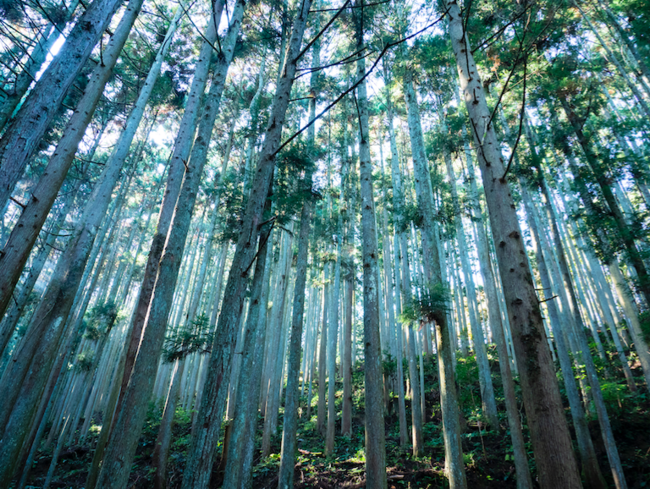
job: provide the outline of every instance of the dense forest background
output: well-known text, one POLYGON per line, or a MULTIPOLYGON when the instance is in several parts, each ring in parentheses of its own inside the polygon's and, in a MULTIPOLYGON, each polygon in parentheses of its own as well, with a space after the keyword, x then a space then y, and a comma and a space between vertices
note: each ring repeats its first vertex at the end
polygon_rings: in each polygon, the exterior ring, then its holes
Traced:
POLYGON ((211 0, 0 0, 0 488, 418 488, 650 488, 650 2, 646 0, 421 0, 211 0))

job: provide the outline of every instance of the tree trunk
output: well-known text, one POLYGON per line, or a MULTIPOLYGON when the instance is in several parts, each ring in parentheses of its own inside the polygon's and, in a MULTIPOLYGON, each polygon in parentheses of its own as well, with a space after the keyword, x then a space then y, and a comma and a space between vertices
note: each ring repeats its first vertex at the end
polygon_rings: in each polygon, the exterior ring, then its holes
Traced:
POLYGON ((74 12, 77 8, 79 4, 79 0, 73 0, 68 6, 64 6, 64 1, 62 6, 66 13, 51 26, 48 26, 47 30, 29 55, 28 59, 23 66, 23 71, 18 74, 13 84, 13 88, 9 93, 5 92, 6 97, 3 101, 0 107, 0 131, 2 131, 14 113, 19 104, 23 99, 36 75, 40 71, 47 56, 55 42, 59 39, 60 33, 65 30, 66 24, 73 18, 74 12))
MULTIPOLYGON (((391 151, 391 176, 393 187, 393 213, 395 225, 395 269, 396 291, 400 292, 396 294, 397 316, 401 314, 400 294, 403 294, 402 274, 407 266, 407 258, 402 254, 401 266, 403 270, 399 270, 401 261, 397 258, 401 252, 405 225, 405 219, 403 214, 404 198, 397 146, 393 122, 393 108, 390 93, 387 93, 387 108, 388 128, 391 151)), ((403 352, 403 338, 401 321, 395 323, 396 329, 396 350, 398 407, 398 414, 400 430, 400 446, 408 444, 408 429, 406 417, 404 383, 403 364, 402 360, 403 352)), ((384 63, 384 78, 388 80, 388 70, 384 63)), ((406 297, 401 298, 405 301, 406 297)))
MULTIPOLYGON (((3 406, 1 426, 5 427, 0 461, 6 456, 14 460, 28 429, 33 412, 37 407, 60 344, 65 344, 65 338, 75 334, 68 319, 97 232, 111 200, 112 190, 121 169, 121 162, 105 167, 103 174, 91 195, 77 227, 64 252, 58 261, 50 283, 32 318, 28 332, 21 342, 20 350, 15 353, 16 360, 4 374, 1 389, 8 402, 3 406)), ((0 467, 10 467, 9 463, 0 463, 0 467)))
POLYGON ((504 391, 506 410, 512 443, 517 479, 517 489, 532 489, 532 483, 520 418, 517 403, 514 380, 512 374, 498 297, 489 249, 487 234, 484 225, 476 182, 473 158, 468 146, 466 146, 467 177, 469 182, 469 195, 471 212, 476 225, 477 244, 480 269, 486 295, 488 308, 488 316, 497 348, 499 359, 499 365, 504 391))
POLYGON ((528 221, 533 237, 538 269, 540 276, 546 302, 551 322, 554 327, 553 332, 568 400, 582 465, 582 473, 588 489, 604 489, 606 485, 600 470, 584 411, 580 399, 565 337, 567 333, 563 327, 571 328, 571 322, 562 323, 558 318, 558 312, 553 297, 553 290, 543 249, 551 250, 545 238, 539 231, 536 219, 536 212, 527 188, 522 180, 521 189, 524 207, 528 217, 528 221))
MULTIPOLYGON (((305 198, 301 215, 301 221, 298 239, 298 252, 296 264, 296 283, 295 283, 287 374, 287 378, 281 458, 278 480, 278 489, 289 489, 293 487, 293 479, 295 459, 297 423, 298 419, 300 360, 302 352, 301 343, 302 339, 305 293, 305 287, 307 276, 307 268, 309 237, 311 226, 312 200, 311 193, 311 172, 308 171, 305 177, 305 198)), ((307 137, 313 142, 313 134, 307 137)))
MULTIPOLYGON (((363 267, 364 343, 365 419, 366 483, 367 489, 381 489, 387 487, 385 437, 383 402, 383 382, 379 319, 378 249, 376 233, 376 225, 369 136, 368 109, 365 78, 358 84, 357 91, 359 118, 359 150, 361 194, 362 254, 363 267)), ((364 16, 363 9, 355 9, 353 13, 356 31, 357 50, 365 48, 364 35, 364 16)), ((365 58, 360 56, 357 61, 357 80, 365 76, 365 58)))
MULTIPOLYGON (((295 460, 297 424, 300 393, 298 388, 302 350, 301 345, 303 329, 305 290, 307 278, 309 243, 313 205, 312 186, 312 170, 310 166, 305 172, 304 179, 302 183, 303 203, 298 240, 298 251, 296 261, 296 268, 291 330, 287 371, 287 377, 281 457, 278 479, 278 489, 289 489, 293 487, 293 480, 295 460)), ((309 114, 310 120, 314 120, 319 87, 317 71, 311 75, 310 89, 313 96, 309 102, 309 114)), ((315 133, 315 123, 308 128, 306 143, 308 154, 314 155, 315 133)), ((316 40, 313 46, 312 57, 312 68, 320 67, 320 41, 316 40)), ((317 22, 315 28, 317 32, 321 23, 317 22)), ((305 371, 302 378, 306 377, 305 371)))
POLYGON ((243 302, 247 275, 255 254, 264 204, 273 172, 275 155, 279 148, 282 129, 298 62, 298 56, 310 6, 312 0, 304 0, 296 14, 284 66, 277 87, 270 114, 269 123, 252 187, 243 217, 241 230, 233 260, 212 350, 203 395, 186 467, 182 487, 186 489, 207 487, 211 473, 214 450, 217 444, 221 420, 227 392, 226 372, 231 363, 233 344, 243 302))
POLYGON ((157 228, 152 240, 138 299, 133 316, 127 341, 126 358, 120 396, 117 406, 121 406, 141 339, 143 329, 156 280, 158 265, 160 261, 185 172, 185 164, 188 160, 196 131, 200 107, 203 102, 205 88, 207 84, 213 51, 212 45, 216 37, 216 29, 214 25, 219 23, 224 4, 223 0, 214 3, 212 15, 215 22, 209 22, 195 66, 195 71, 184 112, 174 144, 174 148, 170 161, 164 198, 159 214, 157 228))
POLYGON ((591 169, 614 220, 617 230, 625 245, 629 261, 634 267, 639 279, 638 287, 648 304, 650 304, 650 275, 635 244, 635 238, 626 222, 625 217, 612 191, 606 172, 597 156, 592 150, 583 131, 582 126, 575 113, 566 100, 560 99, 561 104, 578 140, 588 164, 591 169))
POLYGON ((4 313, 28 257, 73 161, 79 144, 82 139, 91 120, 104 89, 106 83, 112 74, 115 65, 141 8, 143 0, 131 0, 103 55, 104 63, 97 66, 93 72, 84 93, 67 125, 53 155, 35 189, 31 191, 31 196, 15 226, 0 256, 0 266, 3 270, 0 280, 0 316, 4 313))
MULTIPOLYGON (((270 268, 267 264, 267 255, 272 231, 269 226, 260 236, 260 243, 251 293, 251 299, 246 328, 248 332, 245 338, 243 352, 243 361, 237 393, 235 417, 232 423, 231 434, 227 454, 227 461, 223 486, 238 489, 247 488, 247 482, 251 477, 250 470, 245 470, 246 460, 252 457, 252 448, 255 438, 255 428, 257 420, 259 394, 263 363, 263 351, 267 322, 266 318, 269 286, 270 268)), ((270 200, 266 201, 266 212, 270 211, 270 200)))
POLYGON ((463 216, 461 210, 456 187, 456 180, 449 151, 445 151, 446 170, 450 180, 450 186, 455 217, 456 236, 458 243, 458 247, 467 293, 473 342, 479 373, 479 382, 481 390, 482 409, 490 425, 498 429, 498 418, 493 386, 482 327, 477 311, 478 301, 474 284, 473 274, 469 260, 467 243, 462 220, 463 216))
POLYGON ((14 118, 10 123, 0 140, 0 205, 0 209, 4 209, 18 181, 23 173, 29 158, 33 155, 71 85, 88 59, 92 51, 109 24, 116 10, 124 0, 95 0, 88 7, 72 29, 58 54, 42 75, 14 118))
POLYGON ((240 0, 234 5, 228 31, 222 44, 224 50, 216 65, 209 93, 204 103, 199 130, 188 165, 184 165, 186 170, 174 211, 169 233, 158 268, 157 278, 137 356, 119 414, 111 435, 98 481, 101 488, 121 488, 127 485, 141 430, 145 420, 148 402, 153 389, 157 365, 160 354, 186 239, 201 178, 214 122, 217 115, 229 65, 234 53, 235 45, 245 7, 244 1, 240 0))
POLYGON ((530 270, 514 204, 505 175, 505 170, 499 144, 492 125, 485 127, 490 117, 481 81, 467 40, 459 7, 455 0, 448 0, 449 31, 459 73, 461 87, 472 126, 474 140, 477 148, 496 251, 514 344, 520 370, 522 389, 540 483, 542 489, 557 487, 580 488, 581 483, 572 449, 570 436, 562 405, 550 351, 546 340, 543 322, 530 270))

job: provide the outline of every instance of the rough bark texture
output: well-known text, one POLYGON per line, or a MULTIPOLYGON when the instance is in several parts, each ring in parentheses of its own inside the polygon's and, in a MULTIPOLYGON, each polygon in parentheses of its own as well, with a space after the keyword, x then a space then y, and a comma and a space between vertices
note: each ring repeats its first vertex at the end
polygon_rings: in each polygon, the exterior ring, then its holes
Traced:
POLYGON ((450 187, 455 218, 456 237, 458 244, 458 249, 461 260, 461 268, 463 272, 469 306, 470 320, 474 349, 479 370, 479 381, 481 392, 482 408, 491 426, 498 427, 498 419, 497 410, 487 353, 483 331, 478 312, 478 301, 474 283, 473 273, 469 259, 467 242, 463 225, 463 217, 456 187, 456 177, 452 165, 451 156, 448 151, 445 151, 446 170, 450 179, 450 187))
POLYGON ((234 52, 235 44, 244 10, 245 2, 240 0, 234 5, 228 32, 222 44, 224 50, 216 66, 209 94, 204 103, 199 130, 174 211, 174 217, 160 262, 155 286, 142 338, 127 390, 109 441, 98 483, 103 488, 121 488, 127 485, 138 440, 146 415, 148 400, 152 392, 165 331, 191 219, 205 162, 211 133, 219 107, 228 68, 234 52))
POLYGON ((469 196, 472 216, 476 223, 477 244, 480 268, 488 305, 488 315, 499 356, 499 365, 504 391, 506 410, 513 448, 513 453, 516 471, 518 489, 532 489, 532 483, 517 403, 514 381, 511 369, 503 323, 502 323, 498 297, 489 249, 487 233, 484 225, 476 182, 473 157, 466 145, 467 176, 470 185, 469 196))
MULTIPOLYGON (((216 31, 213 22, 209 22, 196 64, 188 99, 174 144, 174 149, 170 161, 163 203, 160 210, 156 231, 152 240, 144 274, 133 316, 129 336, 120 397, 118 401, 118 410, 122 402, 131 373, 140 342, 144 325, 156 280, 158 267, 182 183, 185 169, 196 131, 199 112, 209 75, 210 62, 213 51, 212 45, 216 37, 216 31)), ((218 0, 214 5, 212 14, 217 24, 220 20, 224 4, 223 0, 218 0)))
POLYGON ((50 26, 39 40, 38 43, 30 53, 29 57, 23 66, 23 70, 18 74, 9 91, 5 88, 5 98, 0 107, 0 131, 3 129, 12 116, 15 110, 27 92, 35 77, 43 65, 50 50, 59 37, 59 33, 65 29, 66 25, 72 18, 79 4, 79 0, 74 0, 64 9, 65 13, 50 26))
MULTIPOLYGON (((290 335, 283 432, 281 450, 281 460, 278 478, 278 489, 288 489, 293 487, 293 479, 295 460, 297 426, 298 422, 298 410, 300 398, 299 381, 302 350, 301 346, 303 329, 305 293, 306 286, 309 249, 309 240, 314 202, 312 192, 312 166, 305 171, 302 189, 304 202, 301 214, 300 228, 298 240, 298 251, 296 261, 295 283, 292 313, 291 336, 290 335)), ((318 73, 316 72, 310 79, 311 90, 314 95, 309 102, 310 120, 314 120, 316 105, 316 95, 318 88, 318 73)), ((308 152, 313 155, 315 132, 315 123, 308 128, 307 141, 308 152)), ((318 67, 320 63, 320 43, 318 39, 314 44, 312 56, 312 67, 318 67)), ((305 370, 303 378, 308 376, 305 370)))
POLYGON ((572 449, 570 436, 562 405, 554 367, 547 342, 540 310, 517 217, 516 210, 509 188, 499 144, 493 126, 485 127, 490 117, 482 84, 467 41, 459 6, 455 0, 445 2, 448 8, 450 37, 458 68, 462 93, 469 116, 481 170, 504 294, 521 378, 523 396, 541 487, 545 489, 558 487, 579 488, 581 484, 576 462, 572 449))
MULTIPOLYGON (((598 489, 606 487, 604 480, 601 473, 591 437, 577 387, 567 344, 565 337, 567 334, 564 328, 571 327, 571 322, 559 322, 556 302, 550 299, 547 304, 552 324, 558 328, 553 331, 560 365, 564 380, 565 388, 569 402, 583 473, 586 483, 586 488, 598 489)), ((534 248, 537 260, 537 266, 545 296, 552 297, 554 288, 552 288, 543 248, 550 249, 539 231, 535 216, 535 211, 528 190, 522 181, 522 196, 530 228, 534 239, 534 248)))
POLYGON ((30 192, 31 196, 15 226, 0 256, 0 267, 4 271, 0 276, 0 317, 4 313, 13 291, 34 244, 69 170, 81 141, 91 120, 104 89, 141 8, 143 0, 131 0, 103 55, 104 63, 97 66, 93 72, 84 93, 66 127, 48 164, 35 189, 30 192))
MULTIPOLYGON (((363 268, 364 340, 364 371, 366 416, 365 437, 366 459, 366 488, 371 489, 387 488, 384 417, 383 406, 383 383, 379 317, 378 249, 376 233, 376 227, 369 134, 367 94, 365 80, 359 84, 357 91, 359 118, 359 150, 361 193, 362 255, 363 268)), ((363 34, 364 30, 363 9, 356 9, 355 21, 358 50, 364 46, 363 34)), ((365 59, 361 56, 357 61, 357 78, 365 77, 365 59)))
MULTIPOLYGON (((249 445, 252 457, 252 448, 255 438, 254 427, 257 421, 260 386, 263 363, 263 349, 265 341, 268 294, 270 274, 267 259, 271 231, 269 225, 260 236, 260 243, 252 286, 250 307, 247 320, 247 334, 245 338, 243 350, 243 361, 237 393, 235 416, 232 425, 230 440, 228 448, 226 469, 224 477, 223 487, 241 488, 246 487, 248 481, 251 477, 250 471, 244 470, 245 460, 249 458, 249 445)), ((270 200, 267 200, 266 211, 270 211, 270 200)))
MULTIPOLYGON (((297 423, 298 422, 299 386, 300 360, 302 352, 301 343, 302 339, 305 293, 305 287, 307 275, 307 267, 309 236, 311 227, 312 200, 309 194, 304 202, 301 217, 301 222, 298 240, 298 252, 296 264, 296 281, 294 291, 291 332, 289 347, 289 356, 287 370, 287 379, 280 470, 279 468, 278 489, 288 489, 293 487, 293 478, 295 459, 297 423)), ((311 175, 309 175, 308 183, 311 188, 311 175)))
POLYGON ((45 71, 8 127, 0 140, 0 208, 4 209, 10 196, 22 174, 29 159, 34 153, 72 83, 88 59, 93 49, 108 26, 113 15, 124 0, 96 0, 91 3, 72 29, 59 53, 45 71))
POLYGON ((310 6, 312 0, 304 0, 297 13, 294 22, 285 63, 277 85, 263 147, 260 156, 249 199, 246 205, 241 229, 229 276, 210 359, 204 391, 185 471, 182 487, 186 489, 207 487, 212 466, 214 450, 216 446, 228 387, 226 379, 232 357, 232 353, 243 302, 247 276, 256 252, 262 213, 269 185, 273 172, 275 154, 279 148, 282 129, 298 62, 298 56, 310 6))

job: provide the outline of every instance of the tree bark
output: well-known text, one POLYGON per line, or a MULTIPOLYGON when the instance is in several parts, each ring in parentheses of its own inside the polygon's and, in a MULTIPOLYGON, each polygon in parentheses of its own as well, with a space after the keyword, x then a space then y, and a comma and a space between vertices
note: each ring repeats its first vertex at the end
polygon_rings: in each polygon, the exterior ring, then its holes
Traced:
POLYGON ((158 362, 164 339, 164 335, 170 310, 186 239, 206 158, 210 138, 219 107, 228 69, 234 53, 235 45, 246 3, 240 0, 233 7, 229 28, 222 45, 223 50, 217 62, 208 96, 204 103, 199 130, 185 174, 173 214, 173 218, 158 268, 157 277, 137 356, 119 414, 111 435, 98 481, 101 488, 119 488, 126 487, 141 430, 145 420, 148 402, 152 392, 158 362))
MULTIPOLYGON (((364 325, 364 356, 365 410, 366 488, 371 489, 387 488, 384 415, 383 408, 383 380, 379 320, 378 247, 376 233, 376 224, 369 135, 368 106, 365 80, 361 80, 357 88, 359 120, 359 153, 360 169, 362 242, 364 325)), ((363 9, 355 9, 354 14, 357 50, 365 48, 364 35, 364 16, 363 9)), ((365 76, 365 58, 360 56, 357 61, 357 80, 365 76)))
POLYGON ((482 409, 490 425, 496 429, 499 425, 496 404, 483 331, 477 311, 478 301, 474 284, 473 274, 469 260, 466 238, 462 220, 463 216, 461 210, 456 187, 456 180, 449 151, 445 151, 445 160, 447 172, 450 179, 450 186, 455 217, 456 236, 458 243, 458 247, 467 293, 473 342, 479 373, 479 382, 481 390, 482 409))
POLYGON ((22 175, 29 159, 33 155, 72 83, 88 59, 93 49, 108 26, 116 10, 124 0, 96 0, 91 3, 72 29, 60 51, 42 75, 16 115, 5 131, 0 141, 0 209, 4 209, 18 181, 22 175))
POLYGON ((579 488, 581 483, 564 414, 550 351, 546 340, 543 322, 517 217, 516 210, 505 174, 505 170, 498 140, 492 126, 486 127, 490 115, 482 85, 467 39, 459 7, 455 0, 448 0, 449 31, 459 73, 461 89, 472 127, 473 136, 477 149, 491 225, 516 355, 520 366, 520 375, 524 400, 540 483, 543 489, 558 487, 579 488))
POLYGON ((6 97, 3 101, 0 107, 0 131, 2 131, 11 118, 19 104, 23 99, 36 75, 40 70, 44 63, 49 52, 54 44, 59 38, 60 32, 64 31, 66 25, 72 18, 79 4, 79 0, 73 0, 65 9, 65 14, 49 28, 31 52, 21 72, 17 75, 13 84, 13 88, 9 93, 5 92, 6 97))
POLYGON ((512 442, 518 489, 529 489, 533 487, 528 463, 526 450, 518 408, 514 381, 511 369, 498 297, 489 249, 488 240, 483 218, 476 181, 473 158, 467 144, 466 149, 467 176, 469 183, 469 195, 471 212, 476 225, 477 244, 480 269, 486 295, 488 308, 488 316, 499 356, 499 365, 503 386, 509 428, 512 442))
POLYGON ((273 172, 275 155, 280 145, 280 140, 298 61, 299 53, 311 0, 304 0, 296 15, 282 73, 279 78, 265 137, 251 191, 244 214, 236 250, 233 259, 210 359, 203 395, 182 484, 183 489, 202 488, 208 486, 213 460, 213 453, 217 443, 227 390, 226 374, 231 362, 233 345, 243 302, 247 275, 255 254, 264 204, 273 172))
POLYGON ((81 141, 91 120, 104 89, 105 85, 112 73, 119 56, 142 6, 143 0, 131 0, 103 55, 103 64, 98 65, 92 73, 83 95, 67 125, 54 153, 16 224, 0 256, 0 266, 3 270, 0 280, 0 316, 4 313, 34 244, 69 170, 81 141))

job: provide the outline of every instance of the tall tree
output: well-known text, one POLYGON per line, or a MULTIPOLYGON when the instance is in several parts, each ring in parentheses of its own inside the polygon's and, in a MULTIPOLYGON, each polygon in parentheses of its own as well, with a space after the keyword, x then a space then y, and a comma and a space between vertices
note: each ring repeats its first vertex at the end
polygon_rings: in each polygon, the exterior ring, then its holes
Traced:
POLYGON ((458 69, 462 94, 469 116, 481 171, 501 278, 515 350, 518 360, 524 401, 541 487, 546 488, 557 486, 580 488, 581 484, 567 424, 562 407, 561 399, 541 314, 513 201, 497 137, 492 125, 483 87, 470 47, 465 28, 466 23, 456 2, 449 0, 446 4, 449 21, 449 33, 458 69))
POLYGON ((61 50, 45 71, 5 131, 0 140, 0 203, 0 208, 4 209, 18 181, 22 175, 29 159, 33 155, 67 92, 94 49, 123 0, 95 0, 88 7, 84 13, 78 20, 68 36, 61 50))

